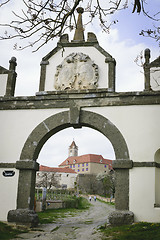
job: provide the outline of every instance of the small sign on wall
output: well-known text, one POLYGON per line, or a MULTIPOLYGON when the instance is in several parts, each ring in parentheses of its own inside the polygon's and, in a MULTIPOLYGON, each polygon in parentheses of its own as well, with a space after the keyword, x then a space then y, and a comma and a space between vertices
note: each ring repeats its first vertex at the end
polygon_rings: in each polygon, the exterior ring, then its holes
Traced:
POLYGON ((11 170, 7 170, 3 171, 3 176, 6 177, 13 177, 15 175, 15 171, 11 170))

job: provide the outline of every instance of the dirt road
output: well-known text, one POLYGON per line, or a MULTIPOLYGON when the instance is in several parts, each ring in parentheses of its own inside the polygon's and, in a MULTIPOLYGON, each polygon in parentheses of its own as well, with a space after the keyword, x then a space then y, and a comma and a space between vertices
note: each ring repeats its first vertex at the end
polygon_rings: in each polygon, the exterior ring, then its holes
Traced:
MULTIPOLYGON (((92 205, 89 209, 80 213, 80 214, 73 217, 68 217, 63 219, 59 219, 56 223, 50 224, 40 225, 40 229, 44 231, 37 231, 33 232, 33 231, 25 234, 21 234, 18 236, 22 239, 37 240, 68 240, 72 239, 83 240, 100 240, 101 238, 101 234, 98 230, 98 227, 106 223, 107 221, 107 216, 108 216, 110 212, 114 210, 114 207, 98 201, 94 202, 93 200, 91 201, 92 205)), ((14 240, 19 240, 19 238, 18 238, 14 240)))

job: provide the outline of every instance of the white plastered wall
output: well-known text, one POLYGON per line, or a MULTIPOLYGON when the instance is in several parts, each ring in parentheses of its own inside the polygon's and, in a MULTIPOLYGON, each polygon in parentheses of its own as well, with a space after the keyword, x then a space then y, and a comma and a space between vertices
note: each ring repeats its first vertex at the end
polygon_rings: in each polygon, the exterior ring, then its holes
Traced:
MULTIPOLYGON (((130 170, 130 177, 129 186, 130 190, 129 195, 130 202, 129 203, 129 207, 132 212, 134 212, 134 215, 135 221, 157 222, 159 222, 160 220, 160 208, 156 207, 154 207, 155 201, 155 170, 157 170, 153 167, 142 167, 144 168, 138 167, 140 168, 134 168, 130 170)), ((160 187, 156 190, 160 192, 160 187)))
POLYGON ((56 71, 56 67, 60 64, 61 64, 64 59, 70 54, 74 52, 75 53, 83 53, 89 56, 94 63, 98 65, 99 73, 98 88, 108 88, 108 63, 105 63, 105 58, 107 58, 95 48, 93 47, 75 47, 77 48, 69 47, 65 47, 63 51, 63 49, 60 50, 52 56, 49 60, 49 65, 47 65, 46 70, 46 74, 45 89, 43 90, 48 91, 53 91, 55 90, 54 85, 54 78, 56 71), (106 76, 105 78, 103 77, 106 76))
POLYGON ((7 221, 7 217, 8 211, 16 208, 17 191, 18 181, 19 172, 17 169, 11 168, 4 169, 0 168, 0 221, 7 221), (11 177, 4 177, 2 172, 6 170, 8 171, 10 170, 15 172, 15 175, 11 177))
POLYGON ((131 105, 129 106, 120 106, 98 107, 82 108, 85 110, 94 112, 100 114, 108 119, 117 127, 124 137, 128 147, 131 160, 138 162, 147 162, 154 161, 154 156, 155 152, 159 149, 159 142, 160 130, 159 126, 160 112, 160 105, 131 105))
MULTIPOLYGON (((117 127, 124 137, 128 147, 131 161, 132 160, 135 162, 153 162, 155 153, 159 149, 160 143, 159 139, 160 133, 159 123, 160 115, 160 105, 145 105, 141 106, 139 105, 131 106, 117 106, 105 107, 97 108, 99 107, 82 108, 85 110, 94 112, 100 114, 108 119, 117 127)), ((135 216, 135 221, 143 221, 160 222, 160 208, 154 208, 155 201, 155 187, 156 191, 160 192, 159 184, 155 185, 155 181, 159 178, 160 171, 152 167, 140 167, 138 168, 134 168, 129 171, 129 209, 134 212, 135 216)), ((160 195, 158 193, 157 197, 160 195)))
POLYGON ((33 110, 29 109, 31 110, 5 110, 0 112, 0 131, 1 135, 0 142, 1 149, 0 154, 0 162, 7 163, 14 163, 20 159, 20 155, 25 142, 30 134, 36 126, 46 119, 47 118, 57 113, 62 112, 69 109, 49 109, 33 110))
POLYGON ((0 96, 4 96, 6 91, 7 81, 8 74, 0 74, 0 96))
MULTIPOLYGON (((16 163, 20 159, 20 155, 25 142, 32 131, 36 126, 50 116, 63 111, 67 110, 69 109, 52 109, 34 110, 28 109, 30 110, 5 110, 0 112, 0 134, 1 132, 0 144, 1 148, 0 153, 0 163, 16 163)), ((9 210, 16 209, 17 191, 18 186, 18 182, 19 170, 12 168, 13 169, 5 168, 0 168, 0 208, 0 221, 7 221, 7 214, 9 210), (15 175, 12 177, 4 177, 2 172, 6 170, 11 170, 15 171, 15 175)))

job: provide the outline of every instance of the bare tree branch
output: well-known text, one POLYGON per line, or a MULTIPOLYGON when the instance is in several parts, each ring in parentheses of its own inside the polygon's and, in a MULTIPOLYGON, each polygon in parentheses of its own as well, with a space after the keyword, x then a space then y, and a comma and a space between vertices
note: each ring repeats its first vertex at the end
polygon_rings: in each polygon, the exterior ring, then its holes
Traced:
POLYGON ((11 0, 5 0, 4 2, 0 3, 0 7, 1 7, 9 2, 11 0))
MULTIPOLYGON (((23 2, 24 6, 20 14, 13 12, 15 19, 10 23, 0 24, 0 26, 5 28, 5 34, 2 36, 0 36, 0 40, 18 38, 25 40, 27 38, 30 42, 25 46, 17 46, 17 50, 33 46, 36 51, 49 41, 56 37, 61 36, 67 29, 72 30, 76 27, 75 10, 83 0, 56 0, 58 1, 50 0, 20 0, 23 2), (8 28, 16 32, 11 34, 8 28)), ((108 33, 112 25, 117 23, 117 20, 112 20, 109 23, 107 16, 115 13, 118 11, 128 8, 129 5, 128 0, 112 0, 108 1, 96 0, 88 0, 83 2, 84 8, 84 12, 88 13, 89 19, 84 25, 91 23, 95 17, 98 18, 99 23, 102 30, 108 33)), ((133 13, 143 13, 147 17, 154 21, 159 22, 159 12, 152 14, 145 10, 146 0, 133 0, 133 13)), ((143 30, 139 35, 151 37, 158 41, 160 40, 160 30, 158 27, 154 30, 143 30)), ((10 2, 10 0, 4 0, 0 7, 10 2)))

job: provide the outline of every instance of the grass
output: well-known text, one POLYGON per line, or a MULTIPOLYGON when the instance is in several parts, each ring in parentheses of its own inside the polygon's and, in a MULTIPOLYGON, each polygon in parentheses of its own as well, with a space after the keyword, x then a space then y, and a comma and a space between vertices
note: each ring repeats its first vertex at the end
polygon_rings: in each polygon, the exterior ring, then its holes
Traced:
POLYGON ((97 200, 106 204, 115 206, 115 203, 113 202, 107 202, 102 200, 98 198, 97 199, 97 200))
POLYGON ((91 204, 90 203, 89 204, 87 199, 80 197, 79 199, 77 208, 73 208, 57 209, 49 209, 42 212, 37 213, 39 218, 39 222, 42 224, 44 224, 56 222, 57 219, 62 218, 73 216, 83 210, 88 209, 91 204))
POLYGON ((104 235, 102 239, 105 240, 105 239, 110 240, 110 239, 113 240, 159 240, 160 238, 160 223, 150 223, 142 222, 140 223, 135 223, 131 225, 128 225, 116 227, 101 227, 100 229, 103 233, 104 235))
POLYGON ((3 240, 12 239, 16 237, 17 237, 18 234, 28 232, 27 230, 21 230, 13 227, 2 222, 0 222, 0 239, 3 240))

